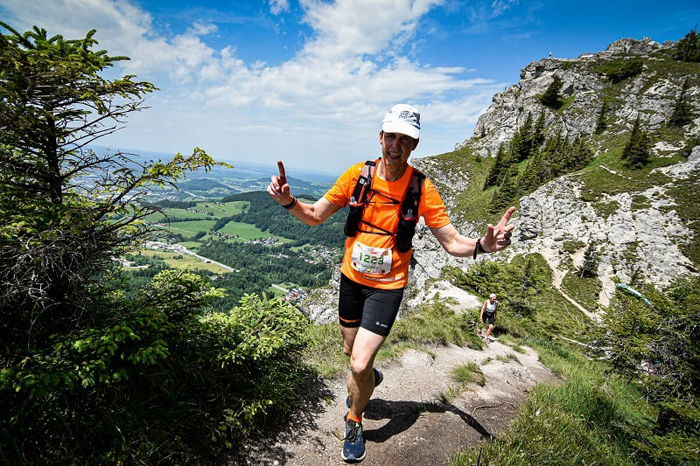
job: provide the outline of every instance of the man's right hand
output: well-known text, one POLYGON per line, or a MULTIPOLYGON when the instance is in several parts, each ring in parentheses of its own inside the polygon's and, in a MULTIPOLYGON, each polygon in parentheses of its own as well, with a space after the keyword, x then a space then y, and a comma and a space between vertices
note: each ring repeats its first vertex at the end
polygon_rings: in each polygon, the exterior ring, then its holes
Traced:
POLYGON ((277 163, 279 171, 279 176, 271 176, 271 182, 267 189, 268 194, 278 203, 281 205, 286 205, 292 202, 293 197, 291 196, 289 183, 287 183, 284 165, 282 161, 279 159, 277 163))

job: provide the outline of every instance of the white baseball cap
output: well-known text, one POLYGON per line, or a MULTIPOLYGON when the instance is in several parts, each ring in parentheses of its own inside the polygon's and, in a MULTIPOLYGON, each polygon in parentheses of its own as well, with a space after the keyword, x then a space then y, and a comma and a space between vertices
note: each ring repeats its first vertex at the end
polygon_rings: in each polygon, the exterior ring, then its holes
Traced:
POLYGON ((417 109, 410 105, 406 104, 395 104, 382 120, 382 131, 389 133, 398 133, 407 135, 414 139, 419 139, 420 123, 420 114, 417 109))
POLYGON ((493 294, 490 294, 489 298, 496 298, 496 294, 492 293, 493 294))

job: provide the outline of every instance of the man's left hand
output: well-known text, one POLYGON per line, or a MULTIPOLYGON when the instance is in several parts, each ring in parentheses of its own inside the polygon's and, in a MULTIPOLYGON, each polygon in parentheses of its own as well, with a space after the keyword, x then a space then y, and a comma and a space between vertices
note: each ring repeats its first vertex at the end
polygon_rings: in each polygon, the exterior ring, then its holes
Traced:
POLYGON ((510 207, 505 213, 497 225, 488 224, 486 235, 484 237, 481 241, 482 248, 487 252, 496 252, 504 249, 511 244, 512 229, 513 231, 514 227, 512 224, 508 225, 508 222, 516 207, 510 207))

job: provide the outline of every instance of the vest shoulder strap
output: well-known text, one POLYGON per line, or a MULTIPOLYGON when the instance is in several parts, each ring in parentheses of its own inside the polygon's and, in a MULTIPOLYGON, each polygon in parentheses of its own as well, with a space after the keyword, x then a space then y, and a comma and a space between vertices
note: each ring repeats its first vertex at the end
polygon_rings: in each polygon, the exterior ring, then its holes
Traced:
POLYGON ((371 160, 367 160, 356 183, 350 202, 350 206, 366 203, 370 194, 372 184, 372 180, 376 170, 376 161, 371 160))

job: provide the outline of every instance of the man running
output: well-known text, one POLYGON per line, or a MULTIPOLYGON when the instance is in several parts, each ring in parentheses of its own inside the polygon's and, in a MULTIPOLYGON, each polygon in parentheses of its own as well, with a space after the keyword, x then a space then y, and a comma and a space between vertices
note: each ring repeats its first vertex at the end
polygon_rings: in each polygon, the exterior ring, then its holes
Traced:
POLYGON ((489 327, 483 339, 484 342, 489 343, 489 337, 492 331, 495 326, 495 322, 497 318, 497 311, 498 303, 496 294, 492 293, 489 297, 489 299, 485 300, 482 306, 480 316, 480 321, 484 322, 484 323, 488 322, 489 327))
POLYGON ((416 216, 420 215, 444 249, 454 256, 476 258, 479 253, 500 251, 510 245, 513 226, 506 224, 516 208, 510 207, 496 226, 489 224, 484 237, 472 239, 460 234, 450 222, 445 207, 435 186, 408 163, 409 156, 419 143, 420 113, 408 104, 396 104, 384 117, 379 135, 382 156, 374 164, 360 163, 354 165, 341 175, 325 196, 312 204, 303 203, 292 196, 282 161, 278 161, 279 176, 273 176, 267 190, 270 196, 299 220, 308 225, 318 225, 349 204, 351 209, 346 228, 347 239, 341 269, 339 317, 344 353, 350 357, 351 373, 348 380, 348 413, 346 417, 346 434, 341 457, 348 462, 361 462, 366 456, 362 425, 362 414, 375 388, 382 380, 382 373, 372 368, 375 357, 394 323, 408 279, 408 271, 412 252, 410 240, 412 233, 411 227, 405 228, 406 218, 411 216, 411 209, 404 213, 404 200, 415 184, 421 184, 416 216))

